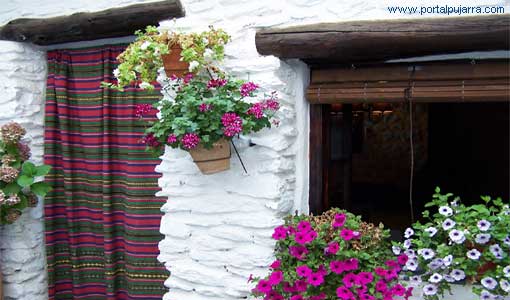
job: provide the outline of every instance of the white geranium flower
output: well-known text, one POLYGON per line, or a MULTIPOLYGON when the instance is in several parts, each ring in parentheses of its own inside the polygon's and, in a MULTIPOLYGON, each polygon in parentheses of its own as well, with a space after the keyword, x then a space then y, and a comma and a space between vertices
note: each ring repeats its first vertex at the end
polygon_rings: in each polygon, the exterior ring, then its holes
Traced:
POLYGON ((199 62, 195 61, 191 61, 189 64, 189 72, 192 72, 200 65, 199 62))
POLYGON ((447 256, 443 258, 443 263, 446 267, 450 266, 453 260, 453 256, 451 255, 447 255, 447 256))
POLYGON ((457 269, 453 269, 450 274, 450 276, 454 278, 457 282, 458 281, 465 279, 465 272, 463 270, 457 269))
POLYGON ((118 78, 120 74, 120 71, 117 67, 115 70, 114 68, 113 75, 117 78, 118 78))
POLYGON ((140 83, 139 87, 142 89, 146 89, 152 86, 150 83, 143 81, 144 82, 140 83))
POLYGON ((428 233, 430 237, 432 237, 436 234, 438 230, 434 227, 429 227, 424 230, 424 231, 428 233))
POLYGON ((439 208, 439 213, 442 215, 447 216, 447 217, 452 215, 453 214, 453 210, 450 207, 446 206, 442 206, 440 207, 439 208))
POLYGON ((414 230, 411 228, 407 228, 405 231, 404 236, 407 240, 408 239, 414 234, 414 230))
POLYGON ((497 282, 494 278, 490 277, 485 277, 481 280, 481 284, 486 288, 490 290, 492 290, 496 287, 498 283, 497 282))
POLYGON ((400 255, 401 252, 401 248, 397 246, 392 246, 392 252, 396 255, 400 255))
POLYGON ((437 273, 434 273, 431 277, 430 275, 429 282, 434 283, 439 283, 443 278, 443 276, 437 273))
POLYGON ((501 279, 499 283, 499 284, 501 288, 502 289, 506 292, 510 292, 510 284, 507 280, 503 279, 501 279))
POLYGON ((479 244, 485 244, 490 241, 491 235, 492 234, 484 233, 478 233, 475 238, 475 242, 479 244))
POLYGON ((482 231, 486 231, 490 229, 491 225, 491 223, 489 221, 485 220, 481 220, 477 223, 477 227, 482 231))
POLYGON ((141 50, 145 50, 150 46, 150 42, 149 41, 145 41, 140 47, 141 50))
POLYGON ((418 250, 418 254, 419 254, 426 260, 433 258, 435 256, 435 252, 431 249, 426 248, 418 250))
POLYGON ((214 52, 214 51, 209 48, 206 48, 204 52, 204 55, 203 55, 206 62, 211 62, 213 60, 214 52))
POLYGON ((435 285, 431 284, 428 284, 423 287, 423 292, 425 295, 430 296, 435 295, 437 292, 437 288, 435 285))
POLYGON ((464 233, 458 230, 454 229, 449 232, 449 236, 452 241, 458 244, 460 244, 464 242, 465 241, 465 237, 464 233))
POLYGON ((448 218, 443 221, 442 226, 444 230, 449 230, 455 226, 456 225, 455 221, 452 220, 448 218))
POLYGON ((472 249, 468 251, 466 255, 467 255, 467 257, 474 260, 478 260, 481 254, 477 249, 472 249))

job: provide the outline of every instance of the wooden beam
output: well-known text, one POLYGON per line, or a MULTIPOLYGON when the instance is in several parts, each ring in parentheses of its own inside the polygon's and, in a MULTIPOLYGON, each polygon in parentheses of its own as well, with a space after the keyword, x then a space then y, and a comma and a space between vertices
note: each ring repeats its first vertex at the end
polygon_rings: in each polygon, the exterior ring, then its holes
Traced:
POLYGON ((316 24, 279 29, 260 29, 256 35, 256 44, 258 52, 263 55, 274 55, 281 58, 297 58, 314 62, 358 63, 363 62, 378 62, 391 59, 440 54, 456 53, 470 51, 508 50, 510 46, 510 14, 480 16, 395 20, 373 21, 357 21, 353 22, 316 24))
POLYGON ((329 159, 329 120, 330 106, 326 105, 310 105, 310 110, 309 159, 309 211, 315 215, 322 214, 329 205, 328 192, 328 167, 325 162, 329 159))
POLYGON ((30 42, 40 45, 47 45, 79 41, 83 41, 132 35, 135 30, 144 28, 149 25, 158 25, 160 20, 182 17, 184 16, 184 11, 179 0, 164 0, 166 1, 152 2, 110 9, 98 12, 76 13, 71 15, 42 19, 23 18, 12 20, 0 28, 0 39, 21 42, 30 42))

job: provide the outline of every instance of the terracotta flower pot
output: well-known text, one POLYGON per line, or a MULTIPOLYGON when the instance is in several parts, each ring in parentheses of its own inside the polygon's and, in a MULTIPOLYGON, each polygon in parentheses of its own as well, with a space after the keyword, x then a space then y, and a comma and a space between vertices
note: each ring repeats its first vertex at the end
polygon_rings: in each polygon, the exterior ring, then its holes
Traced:
POLYGON ((181 56, 182 49, 179 45, 175 45, 170 48, 170 53, 161 56, 163 60, 164 69, 167 77, 174 75, 181 77, 189 73, 189 64, 186 62, 180 60, 181 56))
POLYGON ((212 149, 207 149, 200 145, 193 149, 189 151, 194 161, 197 165, 200 170, 203 174, 212 174, 216 173, 230 169, 230 161, 231 153, 229 141, 222 139, 214 144, 212 149))

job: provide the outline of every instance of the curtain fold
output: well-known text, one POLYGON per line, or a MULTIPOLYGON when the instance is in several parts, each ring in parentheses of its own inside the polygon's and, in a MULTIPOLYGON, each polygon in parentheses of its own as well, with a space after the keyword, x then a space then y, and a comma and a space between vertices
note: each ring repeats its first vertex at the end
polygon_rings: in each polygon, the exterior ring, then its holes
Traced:
POLYGON ((110 45, 99 47, 48 51, 48 70, 45 119, 45 163, 53 167, 46 179, 54 188, 45 199, 45 218, 50 300, 71 299, 118 300, 129 299, 161 299, 165 291, 163 281, 169 276, 164 267, 157 261, 160 223, 163 199, 154 197, 159 189, 157 182, 159 175, 153 170, 159 162, 144 151, 145 146, 140 142, 144 129, 144 123, 135 117, 136 104, 156 102, 160 96, 159 89, 151 92, 128 87, 123 93, 100 88, 101 81, 111 81, 113 71, 117 65, 116 57, 125 49, 125 45, 110 45))

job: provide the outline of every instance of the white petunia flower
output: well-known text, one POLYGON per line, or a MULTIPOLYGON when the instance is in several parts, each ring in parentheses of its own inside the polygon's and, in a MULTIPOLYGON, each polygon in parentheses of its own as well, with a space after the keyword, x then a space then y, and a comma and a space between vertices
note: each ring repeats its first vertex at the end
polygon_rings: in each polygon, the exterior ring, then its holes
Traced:
POLYGON ((493 290, 497 285, 498 284, 496 280, 491 277, 485 277, 481 280, 481 284, 486 288, 490 290, 493 290))
POLYGON ((474 260, 478 260, 481 254, 477 249, 472 249, 468 251, 466 255, 467 255, 467 257, 474 260))
POLYGON ((410 258, 413 257, 416 257, 416 252, 412 249, 408 249, 403 252, 410 258))
POLYGON ((411 285, 415 285, 416 286, 420 284, 421 283, 422 283, 421 277, 418 275, 414 275, 415 276, 411 276, 409 279, 411 285))
POLYGON ((496 258, 501 259, 503 258, 503 251, 501 247, 497 244, 496 244, 489 246, 490 251, 496 258))
POLYGON ((443 265, 443 259, 439 258, 434 258, 428 265, 429 269, 434 270, 441 268, 443 265))
POLYGON ((401 252, 401 248, 397 246, 392 246, 392 252, 396 255, 400 255, 401 252))
POLYGON ((434 227, 429 227, 424 230, 424 231, 428 233, 430 237, 432 237, 436 234, 438 230, 434 227))
POLYGON ((503 241, 503 243, 509 246, 510 246, 510 236, 507 236, 503 241))
POLYGON ((478 233, 475 238, 475 242, 479 244, 485 244, 490 241, 491 235, 492 234, 484 233, 478 233))
POLYGON ((480 295, 480 299, 485 300, 495 300, 496 298, 496 296, 486 290, 482 290, 482 291, 480 295))
POLYGON ((447 216, 447 217, 452 215, 453 214, 453 210, 450 207, 446 206, 442 206, 440 207, 439 208, 439 213, 442 215, 447 216))
POLYGON ((443 221, 442 226, 444 230, 449 230, 455 226, 456 225, 455 221, 452 220, 448 218, 443 221))
POLYGON ((429 281, 429 282, 434 283, 439 283, 443 278, 443 276, 437 273, 434 273, 434 274, 430 276, 429 281))
POLYGON ((465 272, 463 270, 457 269, 453 269, 450 274, 450 276, 454 278, 457 282, 458 281, 465 279, 465 272))
POLYGON ((151 85, 151 84, 147 82, 143 81, 144 82, 140 83, 139 87, 141 88, 139 89, 146 89, 152 86, 151 85))
POLYGON ((407 240, 408 239, 414 234, 414 230, 411 228, 407 228, 405 231, 404 236, 407 240))
POLYGON ((408 260, 406 263, 405 268, 410 271, 416 271, 416 270, 418 266, 418 262, 417 264, 416 260, 408 260))
POLYGON ((458 244, 460 244, 464 242, 465 241, 465 237, 464 233, 458 230, 454 229, 449 232, 449 236, 452 241, 458 244))
POLYGON ((199 62, 195 61, 191 61, 189 64, 189 72, 192 72, 200 65, 199 62))
POLYGON ((433 258, 435 256, 435 252, 431 249, 426 248, 418 250, 418 254, 419 254, 426 260, 433 258))
POLYGON ((443 278, 446 282, 453 283, 456 281, 453 277, 447 274, 443 276, 443 278))
POLYGON ((428 284, 423 287, 423 292, 425 295, 430 296, 435 295, 437 292, 437 288, 435 285, 431 284, 428 284))
POLYGON ((482 231, 486 231, 490 229, 491 225, 491 223, 489 221, 485 220, 481 220, 477 223, 477 227, 482 231))
POLYGON ((506 292, 510 292, 510 284, 507 280, 503 279, 501 279, 499 283, 501 288, 502 289, 506 292))
POLYGON ((447 255, 447 256, 443 258, 443 263, 446 267, 450 266, 453 260, 453 256, 451 255, 447 255))
POLYGON ((409 249, 411 246, 411 241, 410 239, 406 239, 403 244, 403 246, 405 249, 409 249))
POLYGON ((506 266, 503 270, 503 271, 505 275, 505 277, 510 277, 510 265, 506 266))

